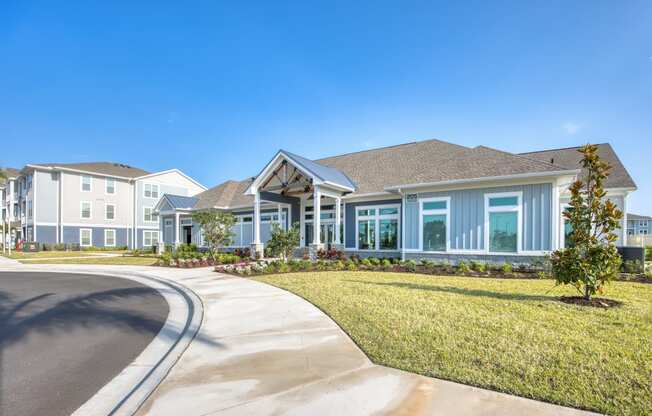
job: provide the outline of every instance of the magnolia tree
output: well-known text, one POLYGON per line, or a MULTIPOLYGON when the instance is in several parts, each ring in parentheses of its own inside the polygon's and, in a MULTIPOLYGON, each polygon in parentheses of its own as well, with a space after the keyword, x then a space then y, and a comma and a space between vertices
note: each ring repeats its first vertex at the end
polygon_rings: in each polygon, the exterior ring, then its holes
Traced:
POLYGON ((621 262, 620 256, 615 246, 615 242, 618 238, 615 232, 620 226, 620 220, 623 214, 611 200, 607 199, 603 184, 611 168, 607 162, 601 160, 597 153, 597 145, 586 145, 579 150, 583 155, 581 164, 584 169, 583 175, 570 186, 571 198, 569 207, 563 214, 572 228, 570 247, 553 252, 551 258, 553 274, 558 284, 570 284, 577 288, 587 301, 597 293, 602 293, 605 284, 613 279, 619 273, 621 262))
POLYGON ((194 213, 192 217, 194 222, 198 223, 201 227, 203 234, 203 239, 208 248, 211 257, 215 258, 217 253, 221 247, 230 245, 233 234, 232 229, 236 221, 234 216, 230 213, 218 211, 202 211, 194 213))
POLYGON ((285 262, 292 254, 295 248, 299 245, 300 235, 300 227, 299 223, 294 223, 290 229, 286 231, 281 228, 277 222, 272 225, 271 236, 266 244, 267 248, 272 256, 281 256, 285 262))

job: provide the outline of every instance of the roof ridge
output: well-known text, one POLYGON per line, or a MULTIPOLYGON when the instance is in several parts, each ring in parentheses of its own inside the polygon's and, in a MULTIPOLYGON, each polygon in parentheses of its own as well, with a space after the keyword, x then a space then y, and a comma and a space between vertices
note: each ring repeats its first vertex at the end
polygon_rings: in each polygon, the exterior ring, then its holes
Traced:
POLYGON ((558 170, 569 170, 573 170, 571 169, 565 168, 561 166, 539 160, 532 158, 519 154, 512 153, 482 145, 475 147, 478 148, 483 148, 515 157, 526 160, 543 165, 549 168, 553 167, 558 170))
MULTIPOLYGON (((558 148, 539 150, 527 152, 518 153, 518 155, 531 154, 535 153, 539 153, 564 150, 578 149, 584 146, 585 145, 581 145, 577 146, 573 146, 558 148)), ((608 142, 604 142, 600 143, 586 143, 588 144, 597 145, 595 146, 603 145, 607 145, 611 146, 612 145, 608 142)))
POLYGON ((410 142, 398 144, 379 147, 370 149, 362 150, 324 157, 319 159, 315 159, 312 161, 318 163, 326 159, 330 159, 338 157, 347 156, 356 154, 376 151, 380 150, 384 150, 401 147, 413 145, 430 142, 436 142, 443 143, 468 149, 467 147, 453 143, 437 139, 427 139, 425 140, 417 140, 410 142))

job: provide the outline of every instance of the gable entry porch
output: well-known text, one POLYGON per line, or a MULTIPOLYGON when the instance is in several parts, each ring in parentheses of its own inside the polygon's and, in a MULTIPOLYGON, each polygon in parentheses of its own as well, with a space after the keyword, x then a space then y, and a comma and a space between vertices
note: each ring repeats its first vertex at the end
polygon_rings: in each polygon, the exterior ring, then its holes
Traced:
POLYGON ((261 240, 260 224, 261 220, 261 204, 268 202, 288 204, 292 207, 292 223, 301 222, 301 234, 300 247, 307 248, 311 259, 316 258, 317 252, 328 244, 333 248, 343 249, 341 230, 342 213, 341 208, 341 197, 356 190, 356 186, 346 175, 335 169, 324 166, 303 157, 281 150, 274 157, 256 177, 245 193, 254 197, 253 234, 253 241, 251 245, 251 254, 253 258, 262 258, 264 254, 264 246, 261 240), (334 206, 333 212, 322 216, 322 208, 325 204, 334 206), (306 213, 309 202, 312 202, 312 215, 306 213), (329 226, 324 226, 323 222, 329 226))

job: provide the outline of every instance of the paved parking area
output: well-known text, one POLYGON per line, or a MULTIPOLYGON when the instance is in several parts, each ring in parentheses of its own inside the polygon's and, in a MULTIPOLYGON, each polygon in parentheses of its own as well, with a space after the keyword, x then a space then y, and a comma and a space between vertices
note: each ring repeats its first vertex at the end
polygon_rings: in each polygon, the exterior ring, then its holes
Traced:
POLYGON ((132 362, 157 334, 168 317, 168 304, 156 290, 130 280, 101 276, 66 273, 17 272, 0 272, 0 415, 69 415, 132 362))

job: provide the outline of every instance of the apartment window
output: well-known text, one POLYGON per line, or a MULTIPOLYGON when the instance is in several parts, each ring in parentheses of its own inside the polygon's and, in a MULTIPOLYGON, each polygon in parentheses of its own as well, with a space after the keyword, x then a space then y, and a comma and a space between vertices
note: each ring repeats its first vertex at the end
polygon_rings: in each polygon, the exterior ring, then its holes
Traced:
POLYGON ((158 214, 154 212, 154 209, 150 207, 145 207, 144 210, 144 221, 147 222, 158 222, 158 214))
POLYGON ((115 218, 115 212, 116 208, 114 204, 106 204, 105 209, 105 219, 108 220, 114 220, 115 218))
POLYGON ((398 250, 399 222, 399 206, 375 206, 375 207, 356 208, 357 250, 398 250))
POLYGON ((146 247, 150 247, 154 245, 158 244, 159 235, 159 231, 149 231, 145 230, 143 233, 143 240, 144 238, 143 245, 146 247))
POLYGON ((89 219, 92 217, 92 213, 91 202, 83 201, 81 203, 81 210, 80 217, 83 219, 89 219))
POLYGON ((147 183, 145 184, 144 185, 144 195, 147 199, 148 198, 158 199, 159 195, 159 186, 156 184, 151 184, 147 183))
POLYGON ((647 228, 648 226, 648 221, 646 220, 639 220, 639 227, 642 228, 647 228))
POLYGON ((506 193, 504 194, 489 194, 485 195, 485 201, 486 215, 485 219, 486 229, 486 237, 485 241, 488 245, 489 252, 517 252, 520 246, 521 202, 521 193, 506 193))
POLYGON ((112 229, 106 229, 104 232, 104 245, 107 247, 115 247, 116 245, 116 230, 112 229))
POLYGON ((92 229, 80 229, 80 246, 84 247, 88 247, 92 245, 92 229))
POLYGON ((106 194, 115 194, 115 180, 110 178, 107 178, 106 181, 106 194))
POLYGON ((442 198, 432 198, 422 199, 420 203, 420 217, 421 227, 420 225, 421 235, 420 242, 422 251, 438 252, 447 251, 449 248, 449 236, 448 238, 450 219, 450 197, 444 197, 442 198))
MULTIPOLYGON (((572 239, 573 230, 572 225, 568 219, 562 214, 563 227, 564 237, 564 246, 565 248, 569 248, 573 246, 572 239)), ((570 209, 567 205, 562 212, 566 212, 570 209)))
POLYGON ((648 230, 644 229, 640 229, 639 232, 640 235, 646 235, 648 234, 648 230))
POLYGON ((31 201, 27 201, 27 216, 28 218, 32 218, 33 216, 33 202, 31 201))
POLYGON ((85 175, 83 175, 79 178, 81 178, 81 191, 86 192, 90 192, 92 189, 92 181, 91 176, 85 175))

